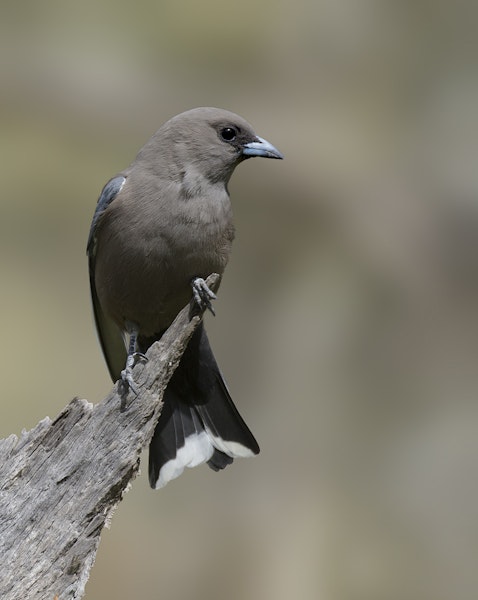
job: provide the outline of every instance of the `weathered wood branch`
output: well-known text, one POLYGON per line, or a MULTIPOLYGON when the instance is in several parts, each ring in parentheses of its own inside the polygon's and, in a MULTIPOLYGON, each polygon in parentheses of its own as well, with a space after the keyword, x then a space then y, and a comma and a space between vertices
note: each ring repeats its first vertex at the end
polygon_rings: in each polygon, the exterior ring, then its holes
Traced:
MULTIPOLYGON (((201 319, 201 315, 190 317, 190 306, 184 308, 163 337, 148 350, 148 361, 139 363, 134 370, 134 377, 140 390, 136 397, 131 391, 125 396, 118 383, 102 402, 94 406, 85 400, 75 399, 52 421, 47 417, 29 432, 23 432, 19 440, 14 434, 0 441, 0 599, 5 600, 44 600, 81 598, 95 558, 102 530, 138 471, 141 452, 148 445, 161 411, 163 392, 182 355, 191 336, 201 319)), ((206 282, 215 292, 220 280, 219 275, 211 275, 206 282)))

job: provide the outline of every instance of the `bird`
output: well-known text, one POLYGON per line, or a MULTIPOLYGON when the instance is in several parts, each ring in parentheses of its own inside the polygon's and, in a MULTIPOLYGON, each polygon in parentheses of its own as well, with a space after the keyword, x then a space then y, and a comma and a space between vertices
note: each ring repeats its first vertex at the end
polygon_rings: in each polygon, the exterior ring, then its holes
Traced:
MULTIPOLYGON (((216 297, 205 281, 212 272, 222 275, 228 261, 235 232, 228 183, 236 165, 252 157, 282 159, 283 155, 271 143, 255 134, 251 125, 241 117, 227 110, 210 107, 199 107, 181 113, 166 121, 140 150, 131 165, 108 181, 101 191, 91 225, 87 245, 91 297, 95 324, 102 351, 113 382, 121 380, 126 388, 139 393, 133 377, 133 365, 166 330, 183 307, 192 301, 203 311, 208 309, 214 314, 212 302, 216 297)), ((181 359, 165 390, 163 408, 149 446, 149 483, 153 489, 160 489, 183 472, 184 468, 206 463, 215 471, 222 470, 237 457, 249 457, 259 453, 258 443, 238 412, 216 361, 202 321, 191 338, 181 359)))

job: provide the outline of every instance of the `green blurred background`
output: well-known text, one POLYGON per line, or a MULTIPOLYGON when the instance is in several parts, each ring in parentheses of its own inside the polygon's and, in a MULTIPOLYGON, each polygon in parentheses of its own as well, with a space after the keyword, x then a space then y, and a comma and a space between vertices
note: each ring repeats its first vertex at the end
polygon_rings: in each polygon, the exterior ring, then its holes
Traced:
POLYGON ((478 4, 470 2, 376 0, 214 1, 3 1, 0 10, 1 89, 0 312, 2 382, 1 437, 33 427, 45 414, 54 417, 75 394, 99 402, 111 386, 95 336, 90 309, 85 244, 98 193, 108 178, 129 164, 142 144, 169 117, 193 106, 214 105, 238 112, 285 154, 285 162, 254 160, 240 166, 230 184, 238 234, 216 308, 217 319, 207 318, 211 340, 236 402, 263 447, 258 459, 239 461, 219 475, 203 467, 188 472, 159 493, 148 489, 145 466, 105 531, 86 594, 87 599, 185 599, 464 600, 477 598, 478 515, 477 462, 478 440, 478 118, 478 4))

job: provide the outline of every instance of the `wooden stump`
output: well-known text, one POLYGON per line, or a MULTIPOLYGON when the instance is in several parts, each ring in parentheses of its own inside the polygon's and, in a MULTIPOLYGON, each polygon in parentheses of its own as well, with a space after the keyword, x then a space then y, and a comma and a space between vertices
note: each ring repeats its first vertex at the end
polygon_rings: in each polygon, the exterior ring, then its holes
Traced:
MULTIPOLYGON (((53 421, 46 417, 30 432, 23 432, 19 439, 14 434, 0 441, 0 599, 5 600, 64 600, 82 597, 91 567, 94 563, 102 529, 109 521, 116 506, 138 472, 141 452, 148 445, 161 412, 163 393, 202 315, 190 316, 190 306, 184 308, 160 341, 155 343, 147 352, 148 361, 137 364, 134 369, 134 377, 139 389, 137 397, 130 391, 124 396, 121 384, 116 384, 111 393, 96 406, 75 397, 53 421)), ((214 292, 221 281, 219 275, 211 275, 206 282, 214 292)))

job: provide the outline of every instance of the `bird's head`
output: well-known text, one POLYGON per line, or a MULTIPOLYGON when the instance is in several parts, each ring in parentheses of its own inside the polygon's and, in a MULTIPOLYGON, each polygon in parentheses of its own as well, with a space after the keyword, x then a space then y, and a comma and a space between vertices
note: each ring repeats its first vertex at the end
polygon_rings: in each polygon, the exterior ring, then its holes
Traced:
POLYGON ((257 156, 269 158, 282 159, 282 155, 274 146, 264 139, 256 135, 250 124, 241 117, 231 112, 222 109, 207 107, 201 107, 184 112, 167 121, 156 133, 142 151, 147 153, 148 160, 156 162, 164 177, 164 166, 168 165, 171 177, 177 178, 177 174, 193 170, 212 182, 227 182, 236 166, 245 159, 257 156))

